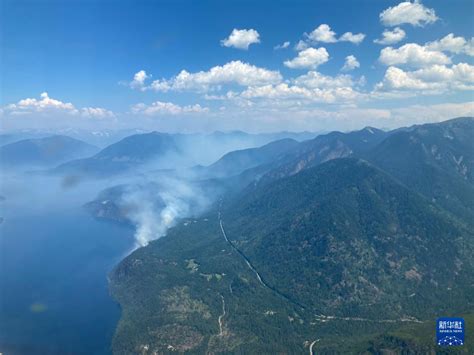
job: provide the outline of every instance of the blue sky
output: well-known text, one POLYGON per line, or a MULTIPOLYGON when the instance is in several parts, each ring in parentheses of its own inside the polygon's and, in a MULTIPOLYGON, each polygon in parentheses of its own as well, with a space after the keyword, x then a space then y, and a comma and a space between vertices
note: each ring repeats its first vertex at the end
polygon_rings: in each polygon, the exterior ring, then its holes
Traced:
POLYGON ((167 131, 199 131, 239 129, 251 131, 352 129, 369 125, 388 127, 439 120, 472 113, 474 80, 473 2, 460 0, 411 2, 374 0, 366 1, 37 1, 3 0, 1 7, 2 88, 0 100, 2 129, 75 127, 93 129, 134 127, 167 131), (285 48, 274 48, 289 41, 285 48), (388 36, 382 40, 384 30, 388 36))

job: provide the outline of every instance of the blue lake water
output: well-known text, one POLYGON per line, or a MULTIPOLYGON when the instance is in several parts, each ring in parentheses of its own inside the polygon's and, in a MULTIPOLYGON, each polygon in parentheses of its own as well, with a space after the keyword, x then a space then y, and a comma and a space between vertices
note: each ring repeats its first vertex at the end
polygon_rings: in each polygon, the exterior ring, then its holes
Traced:
POLYGON ((133 245, 133 229, 95 220, 79 207, 42 212, 41 208, 28 212, 23 209, 9 210, 4 222, 0 226, 0 353, 9 355, 22 354, 109 354, 111 338, 120 315, 119 307, 108 294, 107 275, 133 245))

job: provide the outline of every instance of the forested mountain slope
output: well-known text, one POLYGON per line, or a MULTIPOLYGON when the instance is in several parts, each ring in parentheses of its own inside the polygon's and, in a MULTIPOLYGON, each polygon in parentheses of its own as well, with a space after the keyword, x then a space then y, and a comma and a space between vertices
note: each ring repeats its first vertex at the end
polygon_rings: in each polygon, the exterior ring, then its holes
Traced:
POLYGON ((172 350, 196 353, 225 351, 270 353, 281 352, 306 353, 311 342, 322 338, 319 348, 328 353, 357 346, 366 335, 376 336, 410 323, 432 321, 441 311, 445 314, 468 311, 473 305, 473 235, 463 222, 442 210, 417 193, 409 190, 387 174, 369 163, 355 159, 335 159, 287 178, 244 191, 238 198, 222 201, 212 213, 195 220, 184 221, 165 237, 131 254, 114 271, 111 277, 111 291, 124 309, 114 340, 114 353, 121 354, 139 351, 146 353, 163 352, 172 350), (343 341, 334 342, 336 335, 342 332, 345 336, 343 341))
POLYGON ((420 193, 437 204, 467 220, 474 221, 474 118, 459 118, 440 123, 416 126, 411 129, 397 132, 390 136, 366 155, 369 160, 398 179, 411 189, 420 193))

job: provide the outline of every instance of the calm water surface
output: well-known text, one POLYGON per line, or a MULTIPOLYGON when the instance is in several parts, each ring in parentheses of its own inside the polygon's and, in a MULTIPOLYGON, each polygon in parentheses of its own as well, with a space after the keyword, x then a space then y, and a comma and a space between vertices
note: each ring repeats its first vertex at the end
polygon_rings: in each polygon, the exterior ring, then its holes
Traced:
POLYGON ((107 285, 107 275, 115 264, 119 262, 131 248, 133 243, 133 231, 129 228, 95 220, 79 207, 56 209, 52 212, 36 208, 30 211, 26 208, 14 207, 8 209, 3 201, 2 215, 6 218, 0 226, 0 351, 7 355, 16 354, 109 354, 111 338, 120 315, 120 309, 109 295, 107 285))

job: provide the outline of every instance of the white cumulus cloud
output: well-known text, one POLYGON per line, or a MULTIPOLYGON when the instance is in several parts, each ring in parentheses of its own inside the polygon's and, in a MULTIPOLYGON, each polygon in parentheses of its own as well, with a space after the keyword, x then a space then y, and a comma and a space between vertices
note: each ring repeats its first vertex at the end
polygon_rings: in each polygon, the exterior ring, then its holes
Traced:
POLYGON ((100 107, 91 107, 77 108, 71 103, 62 101, 57 99, 51 98, 47 92, 40 93, 40 98, 28 98, 19 100, 18 102, 6 105, 3 109, 3 113, 10 115, 24 115, 41 114, 50 116, 69 115, 79 115, 83 117, 100 119, 109 118, 114 118, 115 114, 111 111, 100 107))
POLYGON ((447 90, 474 90, 474 66, 466 63, 460 63, 451 66, 441 65, 434 65, 413 71, 406 71, 396 67, 389 67, 386 72, 382 81, 376 85, 376 89, 382 91, 405 90, 440 92, 444 92, 447 90))
POLYGON ((310 102, 331 103, 337 103, 353 101, 359 96, 359 93, 349 87, 341 87, 324 89, 316 88, 312 89, 295 85, 290 85, 286 83, 282 83, 277 85, 267 85, 259 87, 250 87, 241 93, 241 97, 248 99, 260 99, 283 100, 293 99, 298 100, 306 100, 310 102))
POLYGON ((354 44, 359 44, 365 39, 366 35, 362 33, 354 34, 351 32, 345 32, 339 39, 339 41, 345 41, 350 42, 354 44))
POLYGON ((346 71, 350 71, 360 67, 360 64, 356 57, 354 55, 350 55, 345 58, 345 61, 344 65, 341 70, 346 71))
POLYGON ((453 53, 458 54, 464 53, 470 56, 474 56, 474 37, 467 41, 464 37, 458 36, 457 38, 452 32, 441 39, 439 40, 427 43, 426 46, 429 50, 438 51, 445 51, 453 53))
POLYGON ((316 42, 333 43, 337 42, 336 34, 335 32, 331 30, 330 26, 326 24, 322 24, 319 26, 306 36, 310 39, 310 40, 316 42))
POLYGON ((252 29, 243 29, 241 30, 237 29, 233 29, 232 33, 230 34, 228 38, 221 40, 221 45, 227 47, 233 47, 239 49, 248 50, 249 46, 252 44, 260 43, 260 35, 256 30, 252 29))
POLYGON ((29 98, 23 99, 19 101, 15 104, 11 104, 7 106, 8 111, 13 114, 17 114, 37 112, 57 111, 75 114, 78 112, 72 103, 63 102, 56 99, 50 98, 47 92, 42 92, 39 99, 33 98, 29 98))
POLYGON ((420 1, 416 0, 413 2, 408 1, 399 3, 397 6, 387 8, 379 15, 381 23, 386 26, 397 26, 403 24, 409 24, 415 26, 422 26, 436 22, 438 19, 434 9, 426 8, 420 1))
POLYGON ((282 77, 279 71, 270 70, 239 61, 233 61, 220 66, 211 67, 208 71, 202 71, 193 73, 183 70, 176 76, 169 79, 162 79, 156 80, 146 86, 142 86, 142 90, 153 90, 162 92, 173 91, 189 91, 204 92, 215 89, 219 89, 224 85, 238 85, 243 86, 273 84, 282 81, 282 77))
POLYGON ((443 53, 415 43, 408 43, 399 48, 387 47, 382 49, 380 54, 379 61, 383 64, 390 66, 395 65, 405 64, 418 67, 436 64, 449 64, 451 61, 449 57, 443 53))
POLYGON ((374 43, 377 43, 383 45, 389 45, 397 43, 403 40, 406 36, 406 34, 404 30, 399 27, 395 27, 392 31, 388 30, 384 30, 382 34, 382 38, 374 40, 374 43))
POLYGON ((245 90, 239 95, 234 94, 228 97, 233 99, 238 98, 272 100, 270 106, 279 105, 284 105, 292 100, 303 100, 307 102, 320 103, 343 103, 352 102, 363 95, 352 87, 360 84, 354 82, 351 76, 346 74, 340 74, 336 76, 328 76, 316 71, 310 71, 307 73, 299 76, 287 82, 274 85, 267 85, 255 87, 250 87, 245 90))
POLYGON ((148 76, 145 70, 141 70, 134 74, 133 80, 129 83, 130 87, 134 89, 138 89, 143 90, 143 89, 145 86, 145 81, 151 76, 148 76))
POLYGON ((396 67, 389 67, 387 70, 381 83, 377 84, 377 89, 382 90, 419 90, 434 89, 433 85, 424 82, 412 74, 401 69, 396 67))
POLYGON ((350 42, 356 44, 360 44, 364 39, 366 35, 362 33, 355 34, 351 32, 344 33, 341 37, 337 38, 335 33, 328 24, 322 24, 308 34, 306 36, 310 42, 315 42, 332 43, 341 42, 345 42, 343 41, 350 42))
POLYGON ((351 76, 346 74, 342 75, 338 75, 334 77, 326 75, 316 71, 310 71, 303 75, 297 77, 292 81, 295 85, 312 89, 317 88, 331 88, 348 87, 352 87, 354 84, 351 76))
POLYGON ((314 48, 310 47, 299 52, 297 56, 290 60, 285 61, 284 64, 286 66, 293 69, 302 69, 306 68, 313 69, 317 68, 320 65, 327 62, 329 59, 329 55, 327 51, 324 47, 318 48, 314 48))

